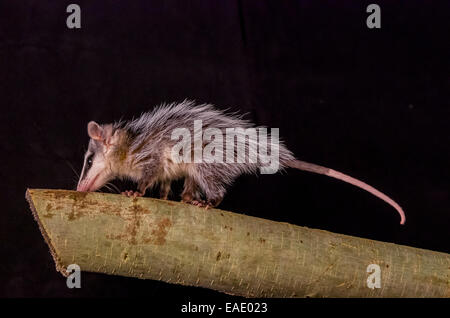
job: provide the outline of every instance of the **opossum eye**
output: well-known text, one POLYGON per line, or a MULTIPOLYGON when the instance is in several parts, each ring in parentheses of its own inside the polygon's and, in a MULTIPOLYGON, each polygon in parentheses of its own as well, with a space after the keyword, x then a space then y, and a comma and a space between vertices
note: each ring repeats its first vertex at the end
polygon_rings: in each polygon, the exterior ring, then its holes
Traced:
POLYGON ((93 154, 92 154, 88 156, 86 160, 86 168, 88 169, 92 166, 93 160, 93 154))

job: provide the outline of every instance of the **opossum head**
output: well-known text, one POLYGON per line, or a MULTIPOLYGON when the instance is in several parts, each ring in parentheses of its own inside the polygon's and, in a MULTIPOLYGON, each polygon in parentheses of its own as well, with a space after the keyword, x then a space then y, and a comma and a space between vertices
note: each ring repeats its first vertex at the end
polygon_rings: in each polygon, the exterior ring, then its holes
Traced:
POLYGON ((117 134, 114 133, 113 125, 100 125, 93 121, 88 123, 87 130, 90 140, 84 159, 84 164, 77 187, 77 191, 94 191, 100 188, 115 177, 112 165, 114 161, 112 158, 115 146, 117 142, 117 134))

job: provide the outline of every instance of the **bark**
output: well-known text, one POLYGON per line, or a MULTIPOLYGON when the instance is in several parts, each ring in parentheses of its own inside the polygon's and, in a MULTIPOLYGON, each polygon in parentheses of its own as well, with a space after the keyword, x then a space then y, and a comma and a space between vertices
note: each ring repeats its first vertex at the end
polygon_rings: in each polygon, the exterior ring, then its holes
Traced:
POLYGON ((128 198, 121 195, 101 193, 87 193, 62 190, 27 189, 26 196, 34 216, 49 247, 58 271, 67 276, 66 267, 73 263, 79 265, 82 271, 95 272, 164 281, 171 283, 209 288, 229 294, 251 297, 450 297, 450 255, 443 253, 332 233, 215 209, 207 210, 182 203, 148 198, 128 198), (370 264, 377 264, 381 270, 381 288, 369 288, 367 281, 370 274, 366 271, 370 264))

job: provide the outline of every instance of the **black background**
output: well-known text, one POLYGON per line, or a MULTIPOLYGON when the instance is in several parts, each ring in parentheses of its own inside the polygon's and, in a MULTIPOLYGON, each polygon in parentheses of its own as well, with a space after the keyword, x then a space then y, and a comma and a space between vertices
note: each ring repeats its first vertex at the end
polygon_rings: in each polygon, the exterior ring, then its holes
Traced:
POLYGON ((220 207, 227 210, 335 232, 449 253, 450 200, 449 189, 450 136, 449 131, 449 2, 407 1, 375 1, 381 6, 382 28, 370 30, 366 26, 366 1, 77 1, 82 11, 82 30, 66 28, 66 6, 74 1, 0 1, 0 56, 1 150, 0 189, 2 204, 0 216, 0 297, 74 297, 144 296, 161 301, 176 297, 196 296, 205 299, 222 299, 222 294, 201 288, 183 287, 157 282, 83 272, 81 289, 68 290, 62 276, 56 272, 49 252, 24 198, 26 187, 74 189, 77 178, 70 165, 79 173, 87 143, 86 124, 90 119, 105 123, 123 118, 128 119, 161 103, 193 99, 249 113, 247 117, 257 124, 280 128, 280 134, 298 158, 330 167, 361 179, 387 193, 406 209, 407 223, 401 227, 397 212, 384 202, 357 188, 329 178, 293 170, 275 175, 242 176, 231 189, 220 207))

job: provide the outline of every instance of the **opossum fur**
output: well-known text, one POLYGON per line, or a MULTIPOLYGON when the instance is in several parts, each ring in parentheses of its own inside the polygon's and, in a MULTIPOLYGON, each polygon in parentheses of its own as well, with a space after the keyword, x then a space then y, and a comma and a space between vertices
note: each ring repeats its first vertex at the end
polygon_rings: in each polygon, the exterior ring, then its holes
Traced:
MULTIPOLYGON (((172 149, 180 141, 172 139, 172 132, 178 128, 187 128, 194 137, 194 121, 201 120, 203 129, 215 128, 225 132, 226 128, 251 128, 255 126, 241 115, 220 110, 209 104, 196 105, 193 101, 186 100, 180 103, 163 104, 133 120, 100 125, 92 121, 88 123, 89 146, 85 156, 84 165, 77 188, 78 191, 95 191, 114 178, 128 178, 138 183, 138 191, 133 195, 145 195, 145 190, 159 183, 161 198, 166 199, 170 191, 171 181, 184 177, 184 189, 181 195, 182 201, 208 207, 215 207, 222 201, 227 189, 240 174, 257 173, 264 165, 259 159, 255 162, 249 162, 250 153, 256 149, 249 138, 245 138, 245 161, 241 163, 178 162, 173 160, 172 149)), ((389 197, 367 184, 335 170, 298 160, 287 148, 282 141, 273 142, 269 132, 267 138, 269 151, 278 150, 279 170, 289 167, 321 174, 336 178, 360 187, 387 202, 397 210, 401 217, 401 225, 406 221, 402 208, 389 197)), ((226 151, 227 143, 224 143, 222 156, 226 151)), ((194 149, 194 139, 192 141, 191 149, 194 149)), ((203 148, 208 144, 203 141, 203 148)))

